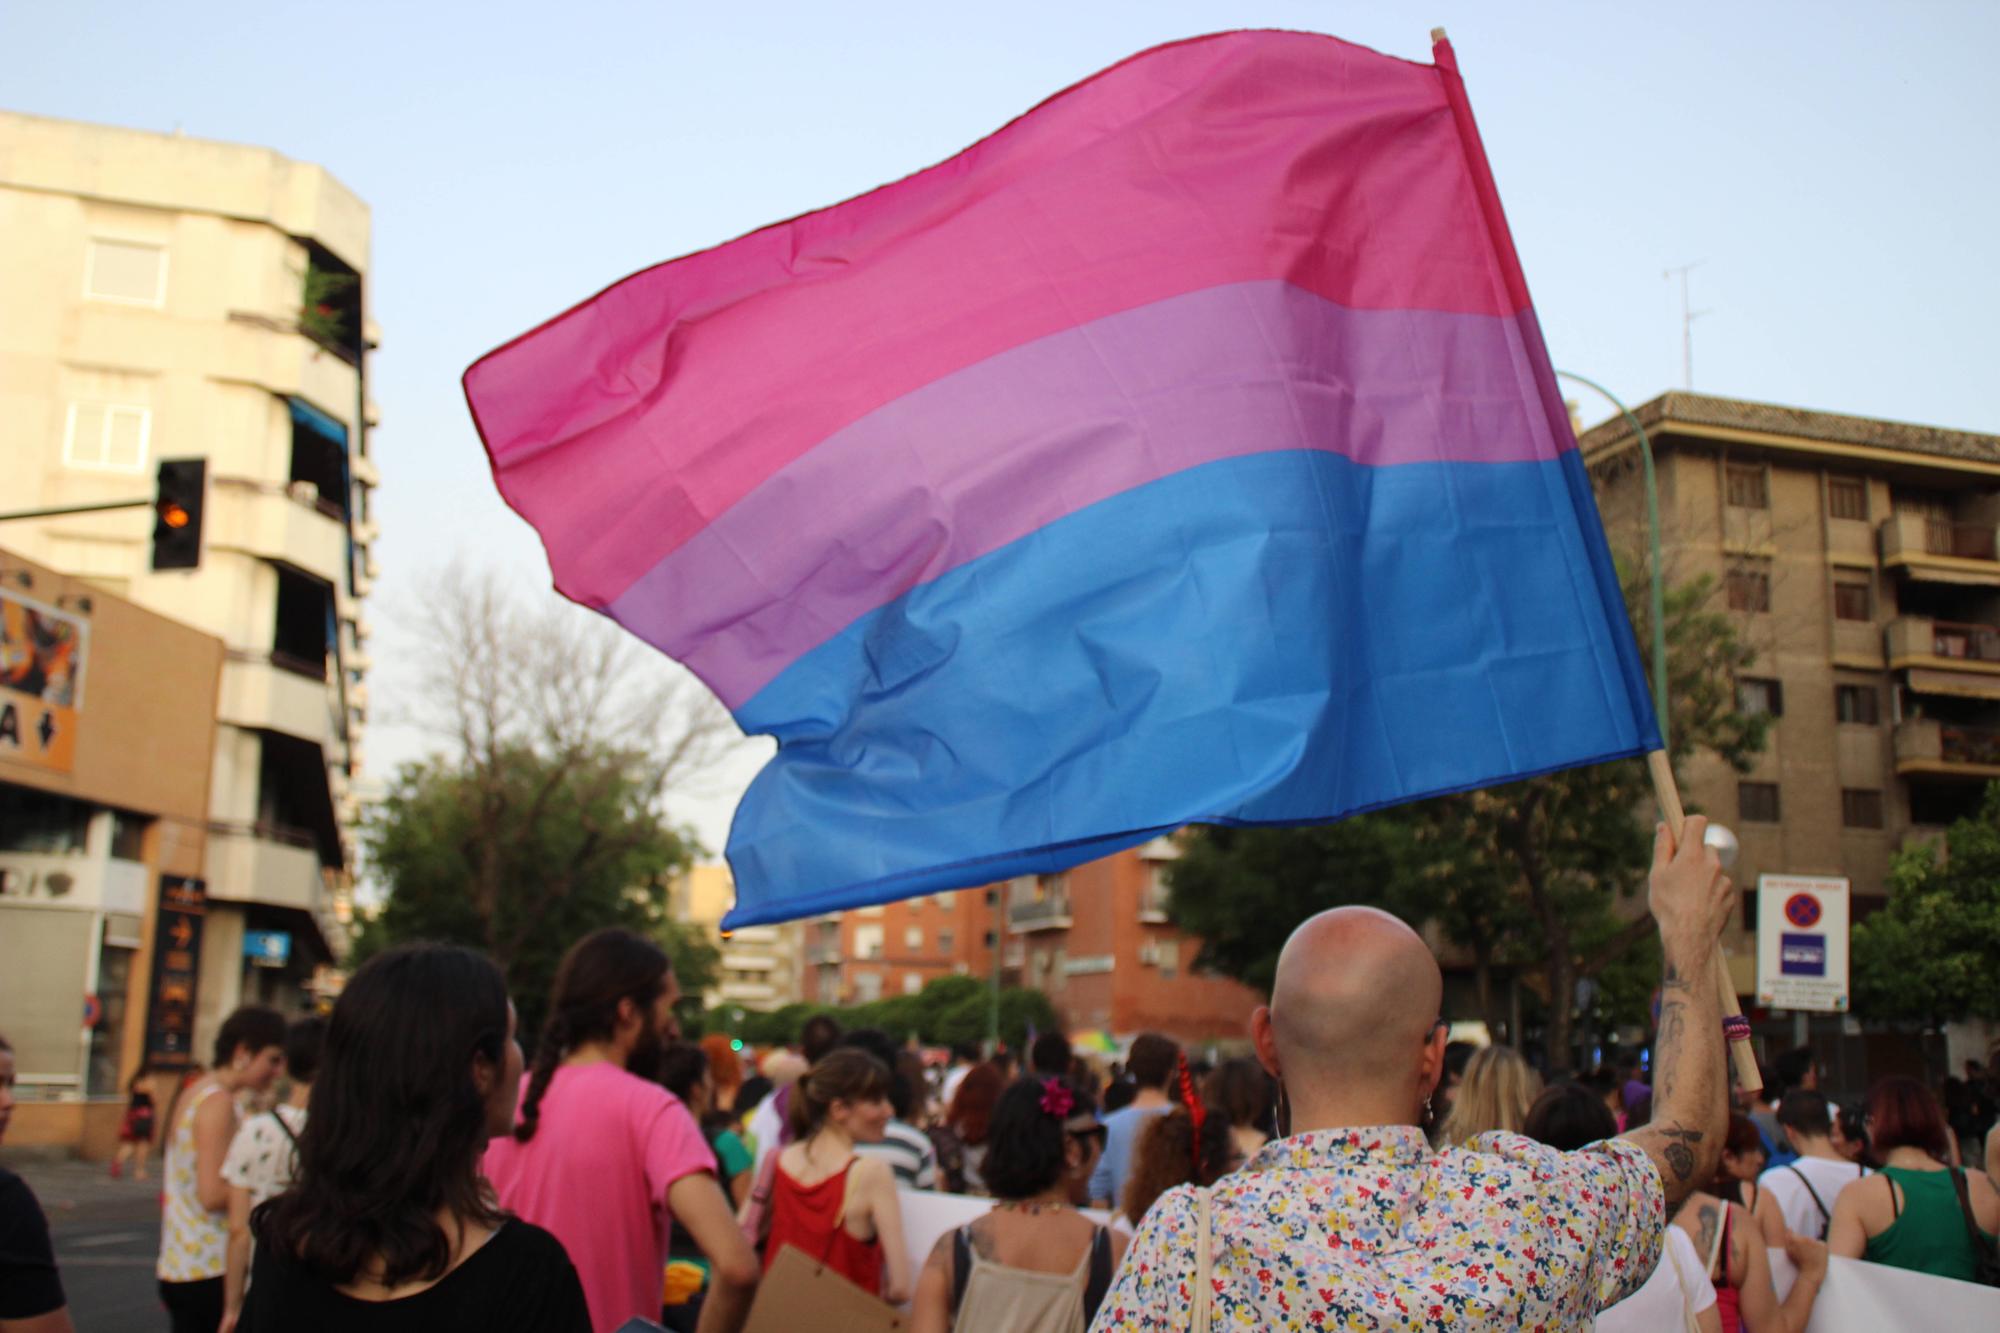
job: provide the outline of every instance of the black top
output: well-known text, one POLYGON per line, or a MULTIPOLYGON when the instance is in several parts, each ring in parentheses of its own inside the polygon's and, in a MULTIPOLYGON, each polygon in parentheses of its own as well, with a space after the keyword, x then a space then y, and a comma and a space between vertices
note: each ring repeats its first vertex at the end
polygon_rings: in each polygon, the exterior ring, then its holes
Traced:
POLYGON ((344 1295, 272 1245, 257 1245, 249 1289, 238 1327, 244 1333, 342 1333, 351 1329, 372 1333, 491 1333, 502 1329, 524 1333, 591 1333, 591 1322, 581 1284, 563 1247, 548 1231, 517 1219, 508 1219, 485 1244, 433 1286, 408 1297, 387 1301, 367 1301, 344 1295))
POLYGON ((0 1167, 0 1320, 23 1320, 59 1310, 67 1304, 56 1265, 46 1219, 30 1187, 17 1175, 0 1167))

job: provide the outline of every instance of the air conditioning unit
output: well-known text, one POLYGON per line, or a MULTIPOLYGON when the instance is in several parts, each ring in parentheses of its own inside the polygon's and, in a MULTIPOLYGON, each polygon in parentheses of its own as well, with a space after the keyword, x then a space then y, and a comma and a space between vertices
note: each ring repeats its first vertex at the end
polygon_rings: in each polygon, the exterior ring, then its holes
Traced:
POLYGON ((315 482, 307 480, 295 480, 286 485, 287 494, 295 501, 303 505, 312 506, 317 504, 319 497, 319 489, 315 482))

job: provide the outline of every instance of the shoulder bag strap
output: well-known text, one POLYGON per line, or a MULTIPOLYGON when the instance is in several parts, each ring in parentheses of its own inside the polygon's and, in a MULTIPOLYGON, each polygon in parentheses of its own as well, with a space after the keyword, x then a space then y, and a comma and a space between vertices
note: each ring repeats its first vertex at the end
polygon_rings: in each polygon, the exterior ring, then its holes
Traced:
POLYGON ((1830 1223, 1830 1212, 1811 1184, 1809 1178, 1795 1165, 1788 1164, 1786 1169, 1796 1176, 1807 1191, 1821 1215, 1822 1223, 1819 1239, 1824 1240, 1830 1223))
POLYGON ((1084 1315, 1086 1327, 1092 1322, 1107 1292, 1112 1278, 1110 1233, 1108 1228, 1100 1226, 1095 1229, 1090 1247, 1088 1276, 1084 1296, 1084 1315))
POLYGON ((1195 1287, 1193 1293, 1193 1316, 1191 1333, 1211 1333, 1212 1307, 1211 1190, 1200 1186, 1197 1190, 1197 1229, 1195 1287))
MULTIPOLYGON (((1720 1256, 1728 1233, 1729 1223, 1729 1205, 1727 1199, 1718 1199, 1721 1213, 1706 1261, 1705 1273, 1714 1281, 1717 1274, 1717 1261, 1720 1256)), ((1727 1281, 1726 1264, 1720 1278, 1726 1286, 1727 1281)))
POLYGON ((277 1108, 273 1108, 269 1114, 296 1151, 299 1145, 299 1141, 296 1134, 277 1108))
POLYGON ((1999 1247, 1989 1243, 1979 1228, 1971 1205, 1965 1171, 1956 1167, 1947 1167, 1954 1186, 1970 1245, 1975 1255, 1992 1262, 1999 1247))
POLYGON ((972 1262, 967 1226, 962 1226, 952 1231, 952 1271, 950 1305, 952 1320, 955 1324, 963 1299, 972 1262))
MULTIPOLYGON (((1663 1247, 1674 1271, 1680 1296, 1684 1333, 1699 1333, 1699 1323, 1692 1304, 1692 1289, 1676 1247, 1672 1243, 1671 1233, 1662 1237, 1663 1247)), ((1668 1226, 1669 1233, 1675 1230, 1670 1222, 1668 1226)))

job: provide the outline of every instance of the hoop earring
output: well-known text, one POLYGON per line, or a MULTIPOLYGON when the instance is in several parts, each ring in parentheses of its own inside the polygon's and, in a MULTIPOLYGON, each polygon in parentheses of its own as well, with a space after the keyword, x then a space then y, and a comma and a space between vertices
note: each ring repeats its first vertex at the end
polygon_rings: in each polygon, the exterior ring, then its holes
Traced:
POLYGON ((1291 1113, 1286 1086, 1281 1078, 1278 1082, 1273 1117, 1273 1127, 1277 1138, 1289 1137, 1291 1133, 1291 1113))

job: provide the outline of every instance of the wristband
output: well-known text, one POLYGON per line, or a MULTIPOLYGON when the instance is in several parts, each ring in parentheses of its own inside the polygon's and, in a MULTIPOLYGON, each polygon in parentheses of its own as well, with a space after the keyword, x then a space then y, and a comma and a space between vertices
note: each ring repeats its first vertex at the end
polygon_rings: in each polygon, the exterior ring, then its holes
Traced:
POLYGON ((1752 1035, 1752 1027, 1750 1021, 1742 1015, 1730 1015, 1724 1017, 1722 1021, 1723 1032, 1727 1040, 1733 1042, 1748 1041, 1752 1035))

